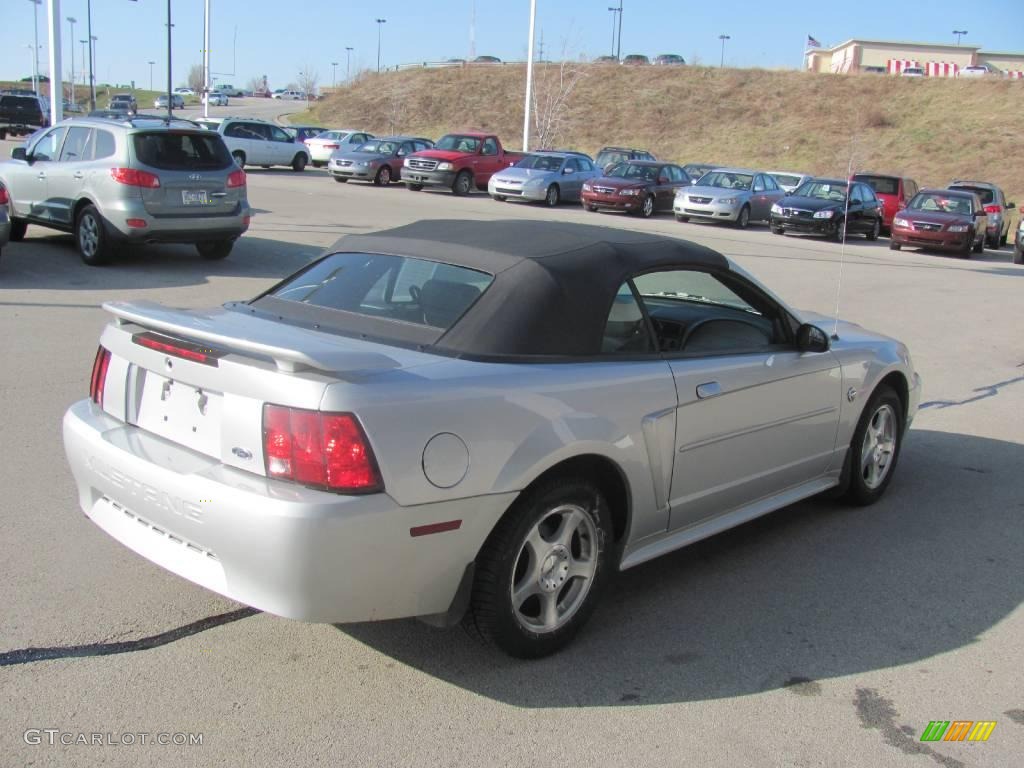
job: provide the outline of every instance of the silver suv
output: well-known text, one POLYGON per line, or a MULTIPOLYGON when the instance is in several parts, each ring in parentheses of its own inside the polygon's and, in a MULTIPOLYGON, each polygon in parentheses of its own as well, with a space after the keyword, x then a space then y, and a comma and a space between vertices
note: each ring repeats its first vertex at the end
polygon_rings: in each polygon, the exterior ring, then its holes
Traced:
POLYGON ((0 162, 0 181, 10 193, 11 240, 21 241, 30 223, 74 233, 80 255, 86 264, 97 265, 108 261, 120 243, 194 243, 201 257, 220 260, 229 254, 236 239, 247 230, 251 216, 245 174, 233 161, 221 137, 185 121, 138 117, 122 120, 91 118, 65 120, 32 138, 26 147, 14 148, 11 160, 0 162))
POLYGON ((295 172, 301 172, 310 162, 310 155, 306 147, 276 124, 255 118, 228 117, 221 119, 201 118, 196 121, 200 125, 221 135, 232 156, 240 168, 246 165, 273 166, 290 166, 295 172))

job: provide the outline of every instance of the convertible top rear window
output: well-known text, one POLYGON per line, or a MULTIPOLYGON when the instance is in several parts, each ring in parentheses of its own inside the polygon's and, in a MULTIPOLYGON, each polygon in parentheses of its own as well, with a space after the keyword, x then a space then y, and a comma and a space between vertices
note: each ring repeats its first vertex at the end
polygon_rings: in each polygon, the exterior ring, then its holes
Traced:
POLYGON ((332 254, 272 289, 267 295, 282 300, 379 319, 396 321, 447 331, 491 285, 493 278, 490 274, 465 267, 418 258, 354 252, 332 254))

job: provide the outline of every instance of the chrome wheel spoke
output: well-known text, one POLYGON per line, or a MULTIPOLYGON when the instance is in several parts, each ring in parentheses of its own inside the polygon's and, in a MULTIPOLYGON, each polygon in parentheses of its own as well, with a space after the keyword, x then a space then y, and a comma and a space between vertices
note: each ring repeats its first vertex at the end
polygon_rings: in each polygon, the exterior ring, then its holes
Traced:
POLYGON ((547 593, 541 596, 541 610, 540 621, 543 629, 548 630, 554 629, 559 624, 559 618, 557 598, 557 593, 547 593))
POLYGON ((573 560, 570 565, 567 574, 567 579, 578 578, 591 579, 596 569, 596 563, 592 560, 573 560))
POLYGON ((582 521, 585 514, 580 510, 575 508, 563 515, 562 520, 554 537, 554 541, 569 549, 571 545, 574 534, 582 521))
POLYGON ((528 576, 522 580, 517 588, 514 587, 513 598, 513 606, 517 611, 521 609, 524 603, 531 597, 542 593, 537 578, 528 576))

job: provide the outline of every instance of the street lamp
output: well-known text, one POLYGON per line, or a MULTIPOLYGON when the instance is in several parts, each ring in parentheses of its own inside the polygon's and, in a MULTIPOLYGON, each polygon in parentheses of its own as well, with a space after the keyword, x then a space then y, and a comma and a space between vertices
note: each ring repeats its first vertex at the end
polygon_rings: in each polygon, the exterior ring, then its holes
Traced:
POLYGON ((968 31, 964 30, 953 30, 952 32, 956 37, 956 45, 959 46, 960 44, 960 40, 961 36, 964 36, 968 34, 968 31))
POLYGON ((338 62, 331 62, 332 70, 332 88, 336 86, 336 67, 338 66, 338 62))
POLYGON ((86 62, 88 58, 87 47, 89 41, 83 38, 80 42, 82 46, 82 82, 83 86, 87 86, 87 77, 86 62))
POLYGON ((33 14, 34 12, 34 35, 33 62, 33 89, 37 96, 39 95, 39 74, 38 51, 39 46, 38 39, 38 8, 41 4, 43 0, 28 0, 34 4, 33 14))
POLYGON ((380 73, 381 45, 381 35, 382 25, 386 23, 386 19, 381 18, 377 18, 376 22, 378 25, 378 39, 377 62, 377 72, 380 73))
POLYGON ((350 80, 350 55, 354 48, 346 46, 345 48, 346 52, 346 80, 350 80))
POLYGON ((69 23, 71 28, 71 34, 69 39, 71 51, 71 102, 75 104, 75 79, 74 56, 74 26, 77 21, 74 17, 66 17, 66 19, 69 23))
POLYGON ((154 61, 148 61, 150 69, 150 91, 154 90, 153 89, 153 67, 156 62, 154 61))
POLYGON ((90 46, 90 76, 91 98, 91 107, 95 110, 96 94, 96 74, 95 74, 97 58, 97 46, 98 36, 90 36, 91 43, 90 46))
POLYGON ((622 28, 623 6, 622 0, 620 0, 618 8, 618 32, 617 34, 616 59, 621 61, 621 40, 622 28))
POLYGON ((726 41, 732 38, 728 35, 720 34, 719 38, 721 42, 721 51, 720 68, 724 67, 724 53, 726 41))
POLYGON ((621 9, 618 7, 608 7, 608 11, 612 13, 612 42, 611 55, 616 57, 616 36, 617 18, 616 14, 620 13, 621 9))

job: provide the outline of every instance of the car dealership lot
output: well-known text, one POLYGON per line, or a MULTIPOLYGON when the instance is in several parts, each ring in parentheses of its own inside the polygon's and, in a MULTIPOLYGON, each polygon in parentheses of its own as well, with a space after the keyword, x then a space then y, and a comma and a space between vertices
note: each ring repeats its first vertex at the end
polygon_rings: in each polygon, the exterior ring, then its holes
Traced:
POLYGON ((553 764, 565 761, 636 765, 905 765, 1013 765, 1024 750, 1024 676, 1020 666, 1024 548, 1024 348, 1018 335, 1023 273, 1004 248, 967 261, 851 239, 841 269, 839 244, 725 227, 584 212, 579 205, 546 208, 438 193, 332 183, 323 171, 257 170, 248 173, 254 224, 225 262, 204 262, 187 246, 160 246, 120 257, 109 268, 86 268, 72 249, 70 237, 31 226, 27 240, 7 246, 0 261, 5 455, 0 471, 4 493, 0 569, 6 587, 0 643, 0 742, 5 764, 205 765, 210 764, 553 764), (887 497, 871 508, 855 510, 816 498, 620 575, 575 644, 557 656, 525 664, 481 648, 459 630, 440 631, 411 620, 340 627, 301 624, 250 612, 157 568, 110 539, 79 513, 60 439, 59 420, 68 404, 83 397, 107 299, 143 298, 197 308, 257 294, 346 233, 369 231, 423 218, 558 219, 658 231, 696 240, 735 258, 795 306, 831 314, 842 271, 841 315, 907 342, 924 381, 923 402, 887 497), (202 732, 202 746, 55 746, 27 744, 22 734, 29 728, 104 734, 202 732), (933 720, 997 720, 987 743, 921 743, 921 731, 933 720))

